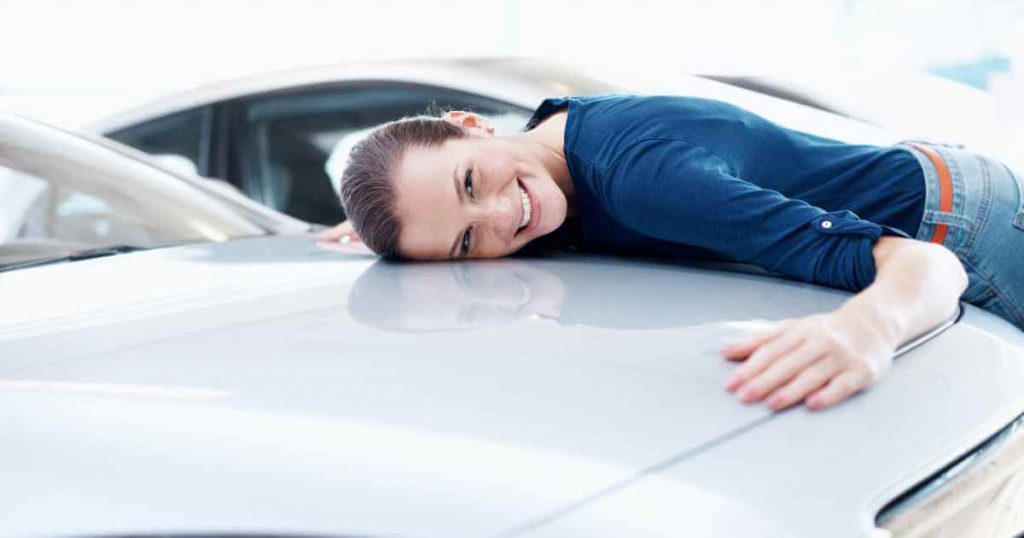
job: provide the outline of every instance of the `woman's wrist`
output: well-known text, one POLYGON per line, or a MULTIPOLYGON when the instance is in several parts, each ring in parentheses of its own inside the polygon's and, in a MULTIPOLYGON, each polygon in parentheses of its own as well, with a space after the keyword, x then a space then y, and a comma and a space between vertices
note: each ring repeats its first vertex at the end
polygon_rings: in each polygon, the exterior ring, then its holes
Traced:
POLYGON ((878 273, 875 282, 849 300, 839 309, 843 314, 861 318, 864 325, 877 333, 878 337, 896 347, 944 321, 955 311, 960 295, 967 286, 967 278, 962 266, 954 254, 941 246, 915 241, 906 240, 900 248, 892 250, 878 266, 878 273))
POLYGON ((894 305, 883 289, 879 288, 868 288, 844 303, 835 313, 837 317, 848 319, 860 327, 863 332, 863 337, 868 338, 890 349, 894 349, 904 342, 910 339, 913 335, 908 334, 910 325, 910 315, 907 309, 894 305))

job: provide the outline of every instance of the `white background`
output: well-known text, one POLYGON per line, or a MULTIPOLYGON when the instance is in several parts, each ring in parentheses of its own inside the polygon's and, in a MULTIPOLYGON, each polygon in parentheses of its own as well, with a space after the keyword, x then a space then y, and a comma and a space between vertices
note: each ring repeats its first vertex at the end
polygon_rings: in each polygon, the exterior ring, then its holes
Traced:
POLYGON ((964 122, 981 115, 987 128, 1010 132, 1024 121, 1024 0, 829 0, 765 2, 731 0, 685 1, 572 2, 549 0, 456 0, 429 2, 366 0, 354 2, 313 0, 253 1, 0 0, 0 106, 71 126, 178 89, 267 70, 354 60, 402 57, 516 55, 535 56, 588 65, 643 65, 649 69, 675 72, 769 74, 822 84, 847 71, 873 74, 875 96, 891 96, 897 109, 910 98, 922 114, 950 115, 950 122, 964 122), (969 99, 954 105, 935 94, 902 87, 884 75, 978 61, 992 54, 1009 60, 1008 70, 991 78, 987 92, 964 89, 969 99), (965 101, 978 109, 963 110, 965 101))

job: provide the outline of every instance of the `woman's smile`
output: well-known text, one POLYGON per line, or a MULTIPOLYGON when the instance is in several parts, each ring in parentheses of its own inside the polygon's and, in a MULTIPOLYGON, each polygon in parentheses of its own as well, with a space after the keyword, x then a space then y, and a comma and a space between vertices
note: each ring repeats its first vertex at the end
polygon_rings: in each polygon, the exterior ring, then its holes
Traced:
POLYGON ((396 214, 402 223, 400 246, 407 257, 417 259, 492 258, 511 254, 537 238, 550 233, 561 226, 567 216, 568 197, 554 176, 566 173, 547 163, 550 158, 537 144, 524 140, 496 139, 488 134, 477 134, 447 141, 437 147, 410 147, 397 164, 394 175, 396 214))
POLYGON ((521 179, 517 179, 517 184, 520 191, 523 212, 520 227, 517 231, 516 235, 523 234, 524 237, 528 237, 528 234, 534 230, 542 215, 539 201, 534 197, 521 179))
POLYGON ((517 178, 517 186, 519 190, 521 200, 522 214, 520 221, 519 229, 517 229, 517 233, 524 228, 529 222, 531 214, 531 206, 528 194, 526 192, 523 188, 520 181, 517 178))

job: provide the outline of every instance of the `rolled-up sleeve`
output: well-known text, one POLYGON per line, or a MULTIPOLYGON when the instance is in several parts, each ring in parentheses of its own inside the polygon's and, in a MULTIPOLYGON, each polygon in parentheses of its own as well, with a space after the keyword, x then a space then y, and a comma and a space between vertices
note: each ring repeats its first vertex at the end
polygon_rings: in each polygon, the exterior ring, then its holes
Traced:
POLYGON ((605 171, 602 198, 610 215, 622 224, 638 233, 664 240, 709 249, 735 261, 752 264, 788 277, 836 288, 859 291, 874 281, 876 270, 872 248, 882 235, 908 236, 898 229, 861 219, 850 210, 828 211, 736 177, 725 160, 701 147, 683 140, 642 140, 623 150, 605 171))

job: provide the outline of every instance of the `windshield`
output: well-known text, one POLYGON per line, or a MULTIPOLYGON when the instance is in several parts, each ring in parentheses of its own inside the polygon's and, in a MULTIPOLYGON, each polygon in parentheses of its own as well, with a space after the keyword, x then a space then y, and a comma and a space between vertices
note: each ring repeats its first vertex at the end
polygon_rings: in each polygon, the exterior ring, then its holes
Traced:
POLYGON ((16 116, 4 115, 0 117, 0 266, 54 257, 109 246, 147 248, 193 241, 224 241, 232 238, 267 234, 268 229, 226 203, 159 169, 76 136, 16 116))
MULTIPOLYGON (((252 200, 227 182, 219 179, 186 174, 166 166, 159 160, 141 151, 106 137, 79 133, 73 135, 87 140, 125 157, 145 164, 181 181, 224 204, 247 219, 271 233, 278 234, 304 233, 312 230, 314 226, 309 223, 271 209, 252 200)), ((174 155, 164 155, 161 157, 178 157, 174 155)))

